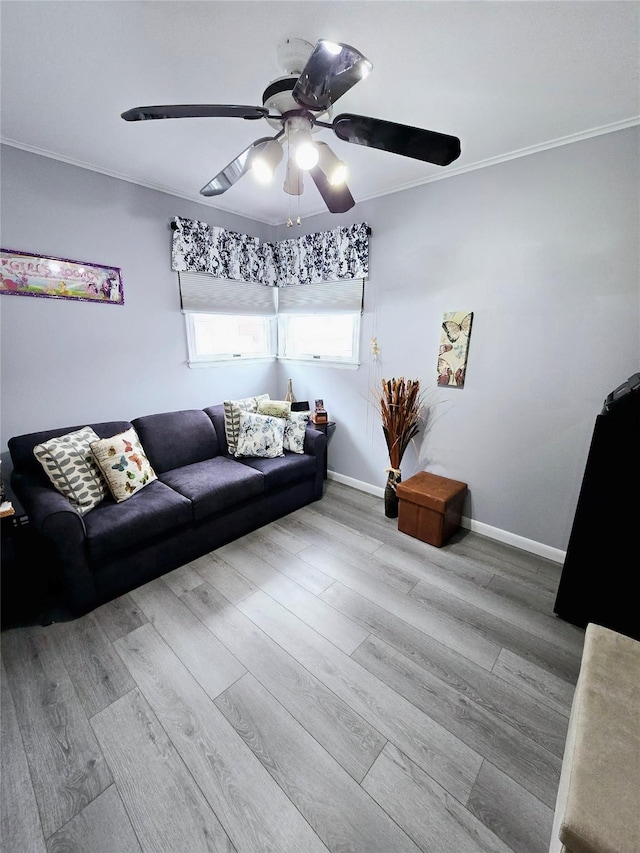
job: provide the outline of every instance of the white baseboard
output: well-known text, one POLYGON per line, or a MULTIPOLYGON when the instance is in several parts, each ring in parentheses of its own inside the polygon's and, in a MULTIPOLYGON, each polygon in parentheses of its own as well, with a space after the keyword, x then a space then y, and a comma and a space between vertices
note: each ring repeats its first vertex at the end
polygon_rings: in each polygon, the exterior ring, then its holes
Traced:
POLYGON ((340 483, 350 486, 360 491, 379 497, 384 497, 384 488, 375 486, 346 476, 330 470, 327 473, 328 478, 340 483))
MULTIPOLYGON (((566 552, 491 526, 462 516, 461 526, 474 532, 503 543, 508 544, 520 549, 560 564, 564 563, 566 552)), ((366 493, 379 497, 384 497, 384 489, 329 470, 327 474, 328 478, 366 493)))
POLYGON ((564 563, 566 552, 526 538, 492 526, 463 517, 460 526, 492 539, 508 544, 536 555, 561 564, 564 563))

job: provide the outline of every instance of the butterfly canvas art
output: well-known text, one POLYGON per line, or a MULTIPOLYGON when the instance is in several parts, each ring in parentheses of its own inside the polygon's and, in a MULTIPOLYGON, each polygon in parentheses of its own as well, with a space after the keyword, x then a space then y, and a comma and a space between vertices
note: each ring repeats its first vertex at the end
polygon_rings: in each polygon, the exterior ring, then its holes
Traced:
POLYGON ((445 312, 443 318, 437 366, 437 385, 442 386, 449 386, 461 388, 464 386, 466 372, 469 342, 473 317, 473 312, 459 311, 457 312, 445 312))

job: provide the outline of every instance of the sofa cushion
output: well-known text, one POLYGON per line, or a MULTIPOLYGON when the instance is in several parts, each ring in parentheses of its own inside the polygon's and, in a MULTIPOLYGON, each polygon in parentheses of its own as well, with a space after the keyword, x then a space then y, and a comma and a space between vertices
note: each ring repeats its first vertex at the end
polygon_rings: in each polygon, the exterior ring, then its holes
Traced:
POLYGON ((261 472, 264 476, 265 490, 270 491, 294 484, 306 478, 313 477, 316 471, 317 461, 314 456, 306 455, 302 456, 292 453, 285 453, 283 457, 273 458, 244 458, 240 460, 242 464, 261 472))
POLYGON ((245 412, 241 412, 235 457, 261 457, 270 458, 283 456, 284 419, 276 417, 245 412))
POLYGON ((193 517, 196 522, 214 513, 226 510, 234 505, 264 492, 264 478, 262 474, 224 456, 218 457, 163 473, 160 477, 163 482, 191 501, 193 506, 193 517))
POLYGON ((219 446, 215 430, 211 420, 204 411, 190 409, 149 415, 136 418, 132 421, 155 472, 159 475, 164 472, 213 458, 219 454, 219 446))
POLYGON ((225 427, 225 413, 223 404, 219 404, 203 409, 212 422, 216 433, 221 453, 228 454, 228 450, 225 427))
POLYGON ((91 450, 115 501, 119 503, 125 501, 157 478, 155 473, 146 455, 135 429, 131 427, 130 429, 111 437, 91 442, 91 450))
POLYGON ((156 479, 124 503, 116 503, 110 496, 84 518, 87 534, 88 547, 91 559, 98 561, 108 559, 119 552, 135 550, 138 546, 156 537, 165 536, 173 529, 185 526, 192 522, 192 509, 191 502, 156 479))
POLYGON ((234 455, 236 451, 237 440, 239 428, 239 419, 241 411, 246 411, 255 413, 259 402, 270 399, 268 393, 256 396, 234 400, 223 401, 224 413, 225 432, 228 449, 229 454, 234 455))
POLYGON ((82 516, 99 504, 107 495, 107 485, 91 449, 91 443, 98 440, 98 436, 91 427, 83 427, 82 429, 52 438, 34 447, 33 452, 55 489, 66 497, 82 516))

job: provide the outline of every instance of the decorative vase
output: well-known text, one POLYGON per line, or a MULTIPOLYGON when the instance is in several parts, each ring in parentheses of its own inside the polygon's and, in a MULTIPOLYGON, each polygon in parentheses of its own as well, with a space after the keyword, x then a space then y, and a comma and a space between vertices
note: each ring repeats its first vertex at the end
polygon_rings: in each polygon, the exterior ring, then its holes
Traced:
POLYGON ((292 380, 288 378, 287 392, 285 398, 287 402, 295 403, 296 399, 293 393, 292 386, 292 380))
POLYGON ((401 481, 401 471, 398 469, 388 469, 388 473, 387 482, 385 486, 384 495, 385 516, 389 518, 398 518, 398 511, 399 501, 396 490, 398 485, 401 481))

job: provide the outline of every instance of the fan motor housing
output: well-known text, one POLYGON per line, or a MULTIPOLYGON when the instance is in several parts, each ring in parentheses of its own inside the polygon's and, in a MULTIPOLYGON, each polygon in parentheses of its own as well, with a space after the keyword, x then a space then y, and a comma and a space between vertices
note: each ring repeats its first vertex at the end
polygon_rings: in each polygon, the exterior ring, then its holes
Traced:
MULTIPOLYGON (((314 115, 303 109, 292 96, 292 92, 298 80, 299 75, 284 75, 272 81, 263 92, 262 101, 263 106, 268 109, 270 113, 276 113, 282 116, 288 113, 298 113, 308 115, 311 123, 311 133, 316 132, 321 129, 314 126, 314 120, 330 121, 331 108, 320 115, 314 115)), ((279 130, 282 126, 282 120, 265 117, 267 122, 275 129, 279 130)))

